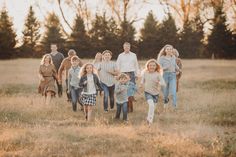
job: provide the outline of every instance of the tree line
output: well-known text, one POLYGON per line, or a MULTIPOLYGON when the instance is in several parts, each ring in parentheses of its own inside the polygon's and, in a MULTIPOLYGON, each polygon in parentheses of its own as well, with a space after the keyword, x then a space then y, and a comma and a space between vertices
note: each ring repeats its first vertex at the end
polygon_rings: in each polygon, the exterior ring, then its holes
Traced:
POLYGON ((129 21, 125 18, 118 24, 114 18, 106 15, 106 13, 101 14, 97 14, 91 24, 91 29, 87 30, 85 27, 85 22, 83 18, 77 15, 74 20, 74 23, 72 27, 72 33, 67 36, 63 33, 58 16, 54 13, 49 13, 43 26, 36 17, 32 6, 30 6, 25 22, 23 32, 22 42, 20 45, 16 38, 16 33, 13 28, 13 24, 6 8, 1 8, 0 19, 0 59, 6 59, 24 57, 40 57, 45 53, 50 53, 50 43, 57 43, 59 50, 66 56, 69 49, 75 49, 79 56, 83 58, 93 58, 97 52, 107 49, 112 50, 115 59, 121 51, 122 53, 122 46, 125 41, 131 42, 132 50, 137 54, 139 58, 156 58, 159 51, 166 44, 171 44, 179 51, 181 58, 208 58, 212 57, 230 59, 236 58, 236 30, 231 30, 228 25, 226 15, 223 9, 223 3, 219 4, 214 7, 214 17, 211 22, 212 29, 208 35, 203 32, 204 24, 201 20, 201 14, 199 11, 194 18, 190 20, 186 20, 183 24, 183 28, 179 29, 176 26, 175 20, 170 12, 167 13, 166 18, 162 21, 158 21, 151 10, 146 17, 143 26, 139 32, 134 28, 133 23, 129 21), (45 27, 44 33, 40 33, 40 27, 45 27), (136 34, 140 34, 140 38, 135 38, 136 34))

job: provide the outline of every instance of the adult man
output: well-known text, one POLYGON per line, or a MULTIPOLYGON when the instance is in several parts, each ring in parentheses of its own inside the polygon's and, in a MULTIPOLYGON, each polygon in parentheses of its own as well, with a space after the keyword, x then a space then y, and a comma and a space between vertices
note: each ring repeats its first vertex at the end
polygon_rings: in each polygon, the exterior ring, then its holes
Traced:
MULTIPOLYGON (((50 54, 52 58, 52 60, 58 74, 58 72, 59 68, 64 58, 63 54, 57 51, 57 45, 55 43, 51 43, 50 48, 51 48, 51 52, 50 54)), ((62 95, 62 84, 60 84, 57 80, 56 82, 58 89, 58 96, 61 97, 62 95)))
MULTIPOLYGON (((130 43, 126 42, 123 45, 124 52, 123 52, 118 56, 116 64, 119 71, 128 75, 129 75, 130 79, 130 81, 134 83, 135 85, 135 80, 137 77, 139 73, 139 68, 136 54, 130 51, 130 47, 131 47, 130 43)), ((128 111, 131 112, 133 111, 133 100, 134 100, 133 96, 131 96, 129 97, 128 106, 128 111)))

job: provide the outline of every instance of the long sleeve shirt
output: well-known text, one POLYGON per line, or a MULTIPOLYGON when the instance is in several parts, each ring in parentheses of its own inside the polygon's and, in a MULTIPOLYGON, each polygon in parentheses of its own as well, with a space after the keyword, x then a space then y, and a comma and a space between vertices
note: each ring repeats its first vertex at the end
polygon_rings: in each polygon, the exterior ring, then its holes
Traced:
POLYGON ((64 55, 62 53, 58 52, 54 52, 50 53, 50 54, 52 58, 53 63, 55 66, 57 73, 58 71, 60 66, 64 58, 64 55))
POLYGON ((80 67, 78 66, 76 67, 71 67, 68 72, 68 87, 69 91, 71 90, 71 86, 76 87, 74 88, 79 88, 79 82, 80 80, 78 76, 80 71, 80 67))
POLYGON ((99 72, 99 76, 102 83, 106 84, 108 86, 113 86, 115 84, 116 80, 115 81, 115 76, 108 72, 112 71, 116 71, 117 69, 115 62, 111 61, 105 62, 107 61, 103 61, 98 67, 99 72))
POLYGON ((139 67, 136 54, 132 52, 127 52, 129 53, 122 52, 124 53, 119 54, 118 59, 117 57, 117 62, 116 62, 118 70, 121 72, 135 72, 136 77, 139 73, 139 67))
POLYGON ((117 103, 121 104, 128 101, 128 84, 124 84, 118 83, 115 85, 115 89, 116 101, 117 103))
POLYGON ((146 71, 142 73, 141 82, 143 85, 144 83, 144 91, 149 93, 153 95, 158 95, 160 90, 160 86, 165 86, 165 82, 163 78, 160 73, 156 72, 151 73, 147 71, 146 71))
POLYGON ((174 57, 161 56, 159 60, 159 62, 164 72, 175 72, 179 70, 179 68, 177 64, 176 63, 176 58, 174 57))

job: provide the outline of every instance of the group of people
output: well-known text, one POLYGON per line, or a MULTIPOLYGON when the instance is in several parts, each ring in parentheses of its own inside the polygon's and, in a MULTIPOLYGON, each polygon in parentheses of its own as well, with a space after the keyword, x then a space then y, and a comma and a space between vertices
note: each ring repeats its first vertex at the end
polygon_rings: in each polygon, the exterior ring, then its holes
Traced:
POLYGON ((45 104, 50 104, 51 98, 56 95, 56 91, 55 82, 56 82, 58 91, 57 92, 60 98, 62 95, 62 76, 64 71, 66 75, 66 89, 68 101, 71 102, 73 111, 77 111, 77 104, 80 103, 80 109, 84 112, 86 121, 91 120, 92 109, 96 104, 96 99, 103 91, 103 101, 104 113, 114 109, 116 103, 116 113, 115 118, 120 119, 121 112, 123 112, 123 119, 126 123, 128 120, 128 113, 133 111, 133 103, 135 99, 134 95, 140 88, 144 88, 144 94, 149 107, 147 118, 147 122, 150 126, 153 122, 155 107, 158 101, 160 92, 161 90, 163 92, 164 102, 164 108, 166 108, 171 95, 173 107, 176 109, 177 105, 177 98, 176 93, 178 90, 178 81, 182 73, 182 64, 177 50, 171 45, 165 45, 158 55, 157 59, 151 59, 147 61, 144 69, 140 71, 136 54, 130 51, 131 45, 127 41, 123 45, 124 52, 118 55, 116 62, 111 60, 112 56, 112 52, 110 50, 106 50, 101 53, 97 53, 93 62, 84 64, 81 59, 77 56, 76 52, 72 49, 68 51, 68 57, 64 58, 63 54, 57 51, 57 44, 51 44, 51 53, 43 55, 39 69, 39 74, 40 82, 38 90, 45 98, 45 104), (136 83, 136 82, 139 77, 141 77, 141 82, 139 88, 136 83))

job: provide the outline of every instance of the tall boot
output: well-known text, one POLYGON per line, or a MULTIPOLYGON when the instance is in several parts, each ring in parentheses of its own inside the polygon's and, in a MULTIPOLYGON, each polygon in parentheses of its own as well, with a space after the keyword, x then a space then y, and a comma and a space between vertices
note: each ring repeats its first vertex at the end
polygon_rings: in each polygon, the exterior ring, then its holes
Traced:
POLYGON ((131 95, 128 99, 128 112, 133 112, 133 97, 131 95))
POLYGON ((132 95, 130 98, 130 112, 133 112, 133 105, 134 97, 132 95))

